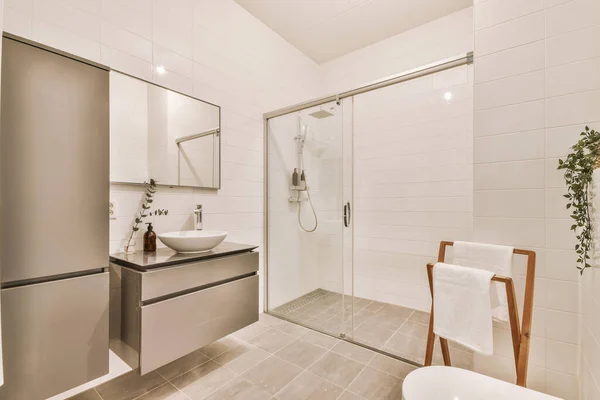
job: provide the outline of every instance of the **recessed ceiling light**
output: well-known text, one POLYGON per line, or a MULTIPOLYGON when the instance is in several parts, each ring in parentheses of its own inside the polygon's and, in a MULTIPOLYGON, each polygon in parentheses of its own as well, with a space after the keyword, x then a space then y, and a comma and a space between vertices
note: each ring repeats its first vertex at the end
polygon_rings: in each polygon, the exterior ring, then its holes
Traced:
POLYGON ((451 100, 453 96, 451 92, 446 92, 444 95, 444 99, 447 101, 450 101, 451 100))
POLYGON ((160 65, 156 66, 156 72, 160 74, 161 74, 161 75, 166 73, 166 70, 164 66, 163 65, 160 65))

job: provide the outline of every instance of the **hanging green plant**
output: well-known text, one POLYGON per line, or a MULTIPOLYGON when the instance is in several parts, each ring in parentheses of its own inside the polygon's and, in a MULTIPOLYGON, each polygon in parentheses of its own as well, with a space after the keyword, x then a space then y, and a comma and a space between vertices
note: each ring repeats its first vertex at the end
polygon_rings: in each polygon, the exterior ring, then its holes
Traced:
POLYGON ((593 172, 600 159, 600 133, 586 126, 584 131, 580 135, 580 140, 573 146, 571 151, 564 160, 558 159, 558 169, 563 170, 568 192, 564 196, 568 201, 566 208, 572 211, 570 216, 575 222, 570 229, 575 232, 577 240, 575 250, 578 256, 576 266, 582 275, 585 269, 592 266, 587 262, 590 258, 589 254, 593 246, 592 222, 590 215, 590 205, 588 200, 589 186, 592 181, 593 172))

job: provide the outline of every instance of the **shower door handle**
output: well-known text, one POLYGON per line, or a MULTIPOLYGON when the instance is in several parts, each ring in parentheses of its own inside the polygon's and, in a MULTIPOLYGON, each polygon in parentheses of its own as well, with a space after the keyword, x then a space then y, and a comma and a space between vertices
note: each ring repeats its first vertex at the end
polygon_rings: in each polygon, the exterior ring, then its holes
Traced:
POLYGON ((343 207, 343 222, 345 227, 346 227, 350 226, 348 224, 348 206, 346 203, 343 207))
POLYGON ((348 218, 347 225, 348 227, 351 223, 352 215, 351 209, 351 206, 349 202, 347 202, 347 212, 348 218))
POLYGON ((351 220, 351 207, 349 202, 347 202, 344 206, 343 210, 344 224, 345 227, 349 227, 351 220))

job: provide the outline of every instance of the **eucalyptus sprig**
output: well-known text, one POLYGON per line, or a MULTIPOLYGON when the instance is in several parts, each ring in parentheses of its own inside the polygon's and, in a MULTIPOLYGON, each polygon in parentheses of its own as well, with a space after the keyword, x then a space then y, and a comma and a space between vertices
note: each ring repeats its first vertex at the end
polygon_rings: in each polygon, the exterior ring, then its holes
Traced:
POLYGON ((564 196, 568 201, 566 208, 571 210, 571 217, 575 222, 570 229, 575 232, 577 240, 575 250, 578 256, 576 266, 582 275, 585 269, 592 266, 587 262, 590 258, 589 254, 593 246, 593 236, 588 193, 589 186, 592 181, 593 172, 600 158, 600 133, 586 126, 584 131, 580 135, 580 140, 573 146, 571 151, 564 160, 558 159, 558 170, 564 170, 564 176, 567 187, 567 192, 564 196))
POLYGON ((136 215, 136 217, 132 226, 132 230, 128 241, 125 247, 125 251, 127 252, 135 232, 139 231, 139 224, 143 222, 144 218, 150 215, 167 215, 169 210, 163 209, 158 209, 153 212, 149 211, 153 202, 153 197, 156 192, 156 187, 157 185, 154 179, 151 178, 149 182, 144 182, 147 186, 141 206, 140 210, 136 215))

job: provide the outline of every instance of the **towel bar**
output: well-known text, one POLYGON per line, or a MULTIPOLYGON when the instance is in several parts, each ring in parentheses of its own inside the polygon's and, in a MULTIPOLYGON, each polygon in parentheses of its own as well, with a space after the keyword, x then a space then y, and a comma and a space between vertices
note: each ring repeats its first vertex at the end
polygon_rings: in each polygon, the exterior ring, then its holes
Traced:
MULTIPOLYGON (((508 303, 509 319, 510 324, 517 379, 517 385, 526 387, 530 340, 533 303, 536 253, 530 250, 514 249, 513 253, 528 256, 527 266, 522 324, 519 323, 518 308, 516 301, 515 287, 513 279, 509 277, 494 275, 492 281, 505 283, 508 303)), ((432 297, 432 302, 427 341, 425 361, 424 366, 430 366, 432 362, 435 339, 433 328, 434 309, 433 298, 433 272, 434 264, 428 263, 427 270, 430 290, 432 297)), ((447 339, 440 337, 440 342, 444 364, 449 367, 451 363, 447 339)), ((446 246, 452 246, 454 242, 441 241, 438 256, 438 262, 445 262, 446 246)))

